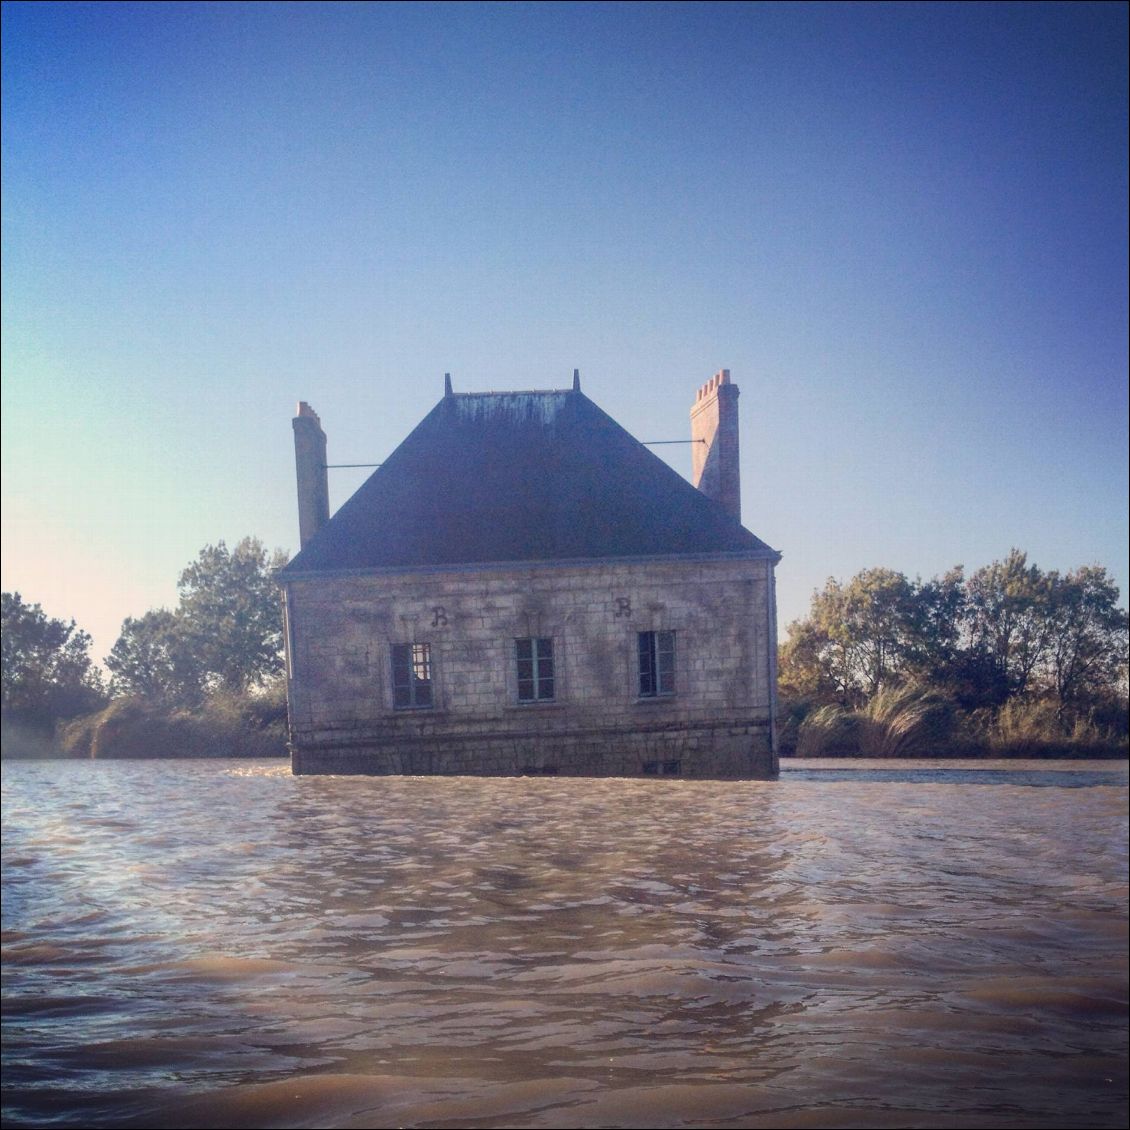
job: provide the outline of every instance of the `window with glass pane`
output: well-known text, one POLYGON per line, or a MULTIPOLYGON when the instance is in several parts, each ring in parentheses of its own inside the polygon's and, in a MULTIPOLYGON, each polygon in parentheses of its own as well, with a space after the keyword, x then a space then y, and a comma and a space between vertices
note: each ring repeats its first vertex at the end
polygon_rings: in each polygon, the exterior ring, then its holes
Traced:
POLYGON ((654 631, 638 633, 639 661, 639 696, 644 697, 654 697, 675 694, 675 633, 671 631, 654 631))
POLYGON ((392 666, 394 705, 398 708, 431 707, 433 703, 430 645, 426 643, 392 645, 392 666))
POLYGON ((519 702, 551 701, 555 696, 555 683, 553 642, 551 638, 520 638, 515 640, 515 650, 517 669, 517 696, 519 702))

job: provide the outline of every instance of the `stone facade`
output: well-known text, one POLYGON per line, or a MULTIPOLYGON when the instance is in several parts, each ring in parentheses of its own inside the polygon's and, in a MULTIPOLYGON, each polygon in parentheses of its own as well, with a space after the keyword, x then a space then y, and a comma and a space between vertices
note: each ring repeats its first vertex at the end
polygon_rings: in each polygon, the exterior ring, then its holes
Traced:
POLYGON ((601 776, 679 775, 692 778, 742 778, 771 775, 777 768, 773 727, 775 634, 772 559, 726 555, 695 560, 608 561, 297 579, 286 583, 292 740, 295 772, 512 775, 526 773, 601 776), (396 707, 392 648, 407 643, 427 644, 432 686, 430 707, 396 707), (515 641, 531 637, 553 640, 553 696, 549 701, 519 702, 515 641), (674 633, 673 693, 640 695, 640 633, 674 633))

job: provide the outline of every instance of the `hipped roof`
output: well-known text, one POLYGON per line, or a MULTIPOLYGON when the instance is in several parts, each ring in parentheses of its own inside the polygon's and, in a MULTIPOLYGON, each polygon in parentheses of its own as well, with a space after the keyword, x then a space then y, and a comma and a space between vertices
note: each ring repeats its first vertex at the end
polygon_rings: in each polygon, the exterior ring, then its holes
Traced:
POLYGON ((775 552, 643 446, 577 389, 568 391, 448 394, 439 403, 284 569, 284 576, 310 572, 455 566, 473 564, 733 553, 778 557, 775 552))

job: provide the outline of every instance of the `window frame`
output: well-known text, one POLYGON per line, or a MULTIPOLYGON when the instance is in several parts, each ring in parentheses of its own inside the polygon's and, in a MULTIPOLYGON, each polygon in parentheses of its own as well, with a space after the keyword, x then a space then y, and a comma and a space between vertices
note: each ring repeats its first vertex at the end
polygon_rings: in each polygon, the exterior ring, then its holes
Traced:
POLYGON ((515 701, 522 706, 533 706, 552 703, 558 700, 557 650, 553 636, 532 637, 514 637, 514 665, 512 669, 515 677, 515 701), (528 693, 523 693, 524 687, 528 687, 528 693))
POLYGON ((651 630, 637 632, 637 664, 636 669, 638 698, 648 700, 670 698, 676 694, 676 632, 672 630, 651 630))
POLYGON ((414 642, 393 644, 390 648, 390 671, 393 708, 397 710, 416 710, 435 709, 435 666, 430 642, 414 642))

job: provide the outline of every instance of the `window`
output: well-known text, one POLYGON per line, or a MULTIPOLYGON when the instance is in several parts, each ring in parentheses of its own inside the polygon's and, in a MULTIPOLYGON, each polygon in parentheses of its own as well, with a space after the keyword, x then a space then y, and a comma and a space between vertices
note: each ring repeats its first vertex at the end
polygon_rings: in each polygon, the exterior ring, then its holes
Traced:
POLYGON ((654 631, 638 633, 639 665, 639 697, 653 697, 672 695, 675 691, 675 633, 671 631, 654 631))
POLYGON ((424 708, 433 706, 432 669, 429 643, 413 643, 392 645, 392 671, 395 708, 424 708))
POLYGON ((553 640, 549 638, 520 638, 515 640, 515 650, 517 674, 517 697, 519 702, 552 701, 555 697, 555 682, 553 640))

